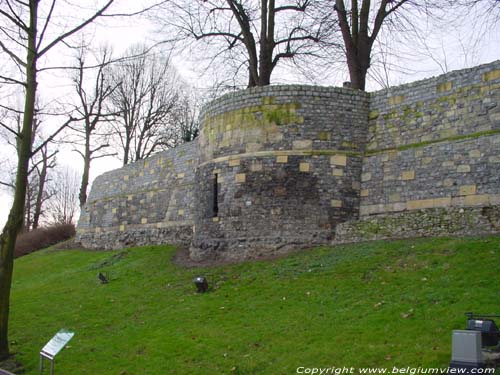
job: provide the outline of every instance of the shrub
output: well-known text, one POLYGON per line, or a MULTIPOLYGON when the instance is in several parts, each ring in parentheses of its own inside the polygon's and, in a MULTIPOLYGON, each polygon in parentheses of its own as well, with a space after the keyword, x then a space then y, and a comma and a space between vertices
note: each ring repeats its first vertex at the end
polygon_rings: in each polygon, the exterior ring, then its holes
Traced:
POLYGON ((75 226, 72 224, 60 224, 48 227, 40 228, 18 235, 14 255, 15 258, 22 256, 47 247, 68 239, 75 235, 75 226))

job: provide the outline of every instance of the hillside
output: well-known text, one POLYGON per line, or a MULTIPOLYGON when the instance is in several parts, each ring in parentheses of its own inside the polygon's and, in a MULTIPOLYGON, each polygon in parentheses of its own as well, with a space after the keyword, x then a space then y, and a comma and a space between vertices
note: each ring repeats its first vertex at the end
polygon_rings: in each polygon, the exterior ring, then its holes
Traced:
POLYGON ((447 366, 450 360, 451 330, 465 327, 465 311, 500 314, 500 237, 459 239, 447 238, 368 243, 315 249, 280 259, 205 268, 181 268, 170 261, 176 249, 167 246, 144 247, 108 252, 49 249, 16 259, 11 311, 11 339, 19 361, 25 365, 27 374, 37 374, 38 352, 47 340, 62 327, 77 332, 70 346, 56 358, 56 373, 76 375, 85 374, 114 375, 165 374, 294 374, 298 367, 440 367, 447 366), (207 295, 196 294, 192 279, 201 274, 206 276, 213 289, 207 295), (98 272, 108 274, 110 284, 100 284, 97 277, 98 272))

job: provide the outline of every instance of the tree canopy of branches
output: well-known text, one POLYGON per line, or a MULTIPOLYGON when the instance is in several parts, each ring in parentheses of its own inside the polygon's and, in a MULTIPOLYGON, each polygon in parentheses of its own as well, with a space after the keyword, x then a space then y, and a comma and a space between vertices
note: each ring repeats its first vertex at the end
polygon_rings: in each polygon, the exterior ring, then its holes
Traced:
POLYGON ((205 42, 212 61, 222 56, 225 69, 231 65, 235 76, 242 70, 248 72, 248 87, 270 85, 271 75, 278 64, 283 60, 298 64, 326 56, 326 50, 332 34, 328 27, 328 23, 313 17, 314 9, 322 1, 308 0, 287 1, 265 0, 258 1, 224 0, 176 0, 167 4, 168 10, 176 15, 162 20, 176 29, 180 40, 192 40, 205 42))
MULTIPOLYGON (((15 135, 17 142, 17 165, 13 203, 6 223, 0 236, 0 360, 7 358, 9 354, 8 328, 11 284, 13 268, 13 253, 17 236, 22 227, 30 157, 39 151, 74 119, 71 118, 64 123, 41 144, 33 149, 32 139, 35 110, 35 101, 41 60, 70 37, 90 24, 107 10, 114 0, 107 0, 98 10, 94 9, 88 10, 88 15, 71 25, 69 17, 64 22, 60 22, 67 11, 58 7, 63 1, 54 0, 47 2, 46 7, 40 5, 40 0, 17 1, 13 0, 2 0, 0 4, 0 29, 2 36, 0 43, 0 50, 11 64, 12 68, 3 70, 0 74, 0 83, 7 85, 18 85, 23 88, 24 98, 23 118, 21 129, 17 130, 1 124, 3 128, 15 135)), ((79 8, 82 13, 85 8, 79 8)), ((81 14, 75 15, 74 20, 81 14)))
POLYGON ((109 74, 115 88, 110 96, 109 112, 113 113, 117 116, 113 122, 114 133, 118 139, 118 144, 124 165, 145 158, 158 151, 175 146, 178 142, 179 134, 174 122, 177 107, 181 104, 181 93, 182 83, 169 58, 150 53, 145 45, 136 45, 129 49, 124 59, 110 67, 109 74))
POLYGON ((76 72, 72 80, 77 97, 76 111, 82 120, 70 126, 74 136, 70 141, 74 146, 81 146, 83 150, 76 147, 75 151, 83 158, 83 171, 81 179, 79 197, 80 207, 86 203, 90 172, 90 166, 92 160, 116 154, 105 151, 110 147, 109 140, 110 132, 107 126, 110 115, 106 110, 106 101, 113 92, 115 88, 106 75, 107 67, 112 62, 110 50, 105 47, 101 48, 96 57, 96 68, 92 70, 86 66, 86 52, 83 46, 79 50, 76 60, 76 72), (93 76, 87 77, 93 72, 93 76))
POLYGON ((333 0, 333 18, 339 25, 344 45, 344 50, 352 88, 365 90, 367 74, 370 67, 374 44, 384 27, 391 33, 406 33, 414 28, 419 19, 418 15, 429 15, 432 8, 440 8, 444 3, 437 1, 433 2, 409 0, 379 0, 373 2, 369 0, 333 0))

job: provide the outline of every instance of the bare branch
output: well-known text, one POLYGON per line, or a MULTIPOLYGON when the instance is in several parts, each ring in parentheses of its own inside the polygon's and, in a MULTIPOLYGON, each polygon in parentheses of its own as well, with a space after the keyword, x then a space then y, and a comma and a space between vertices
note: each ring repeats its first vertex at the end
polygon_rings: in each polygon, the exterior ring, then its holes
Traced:
POLYGON ((82 23, 65 33, 59 36, 55 39, 39 52, 38 56, 41 57, 56 45, 68 37, 79 31, 99 17, 103 15, 106 10, 115 0, 108 0, 108 2, 98 11, 91 17, 82 23))

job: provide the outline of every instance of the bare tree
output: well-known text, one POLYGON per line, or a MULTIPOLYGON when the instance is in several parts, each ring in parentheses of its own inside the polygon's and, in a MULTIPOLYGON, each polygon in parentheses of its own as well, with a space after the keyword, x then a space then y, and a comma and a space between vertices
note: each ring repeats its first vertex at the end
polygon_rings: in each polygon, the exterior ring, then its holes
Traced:
POLYGON ((160 22, 165 22, 174 27, 184 45, 189 40, 203 41, 208 48, 209 56, 212 62, 221 56, 226 69, 231 63, 235 76, 243 69, 248 73, 248 87, 270 85, 272 72, 283 59, 293 63, 299 63, 304 58, 308 61, 326 56, 325 48, 329 45, 332 32, 327 23, 320 19, 313 17, 314 9, 322 1, 308 0, 296 0, 277 5, 275 0, 248 1, 236 0, 177 0, 167 3, 167 10, 175 15, 162 17, 160 22))
MULTIPOLYGON (((24 91, 24 102, 22 128, 18 131, 7 126, 1 126, 17 138, 17 164, 14 197, 8 219, 0 236, 0 360, 7 358, 9 354, 8 327, 9 317, 10 295, 13 267, 13 253, 17 236, 22 227, 26 195, 29 163, 31 157, 45 146, 42 144, 33 149, 32 144, 32 139, 38 76, 41 60, 70 37, 90 24, 107 10, 114 0, 108 0, 97 11, 93 10, 88 17, 84 17, 78 22, 72 25, 69 18, 63 23, 56 22, 56 18, 63 16, 61 12, 55 14, 61 1, 53 0, 47 3, 47 7, 40 7, 41 2, 37 0, 16 1, 12 0, 5 0, 0 3, 0 30, 3 36, 0 42, 0 49, 13 65, 12 69, 4 69, 0 75, 0 84, 11 85, 20 85, 24 91), (53 29, 56 25, 61 28, 57 31, 53 29)), ((48 137, 45 144, 49 142, 74 119, 70 118, 48 137)), ((79 8, 81 13, 85 8, 79 8)))
POLYGON ((75 146, 81 146, 74 149, 83 159, 83 171, 80 185, 79 200, 81 207, 86 203, 89 180, 91 162, 96 159, 117 154, 113 152, 108 152, 110 132, 108 120, 110 115, 106 110, 105 103, 115 89, 114 85, 106 75, 107 69, 112 60, 110 48, 105 47, 101 48, 98 54, 96 63, 92 71, 86 64, 86 51, 83 45, 79 50, 76 60, 77 70, 72 80, 78 99, 75 110, 82 120, 69 127, 77 139, 73 138, 69 141, 75 146))
POLYGON ((145 45, 137 45, 127 50, 127 56, 132 56, 110 67, 110 75, 115 88, 110 96, 110 112, 115 113, 117 118, 113 122, 114 132, 118 139, 118 143, 124 165, 137 160, 143 159, 160 150, 172 147, 176 144, 176 129, 172 122, 174 117, 174 110, 178 104, 179 100, 180 79, 169 58, 151 53, 145 45))
POLYGON ((53 177, 51 190, 54 192, 47 204, 47 213, 49 222, 53 224, 74 224, 74 221, 78 212, 79 202, 79 194, 80 176, 76 171, 68 167, 57 170, 53 177))

